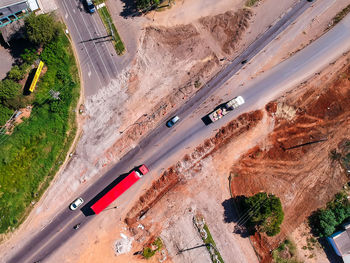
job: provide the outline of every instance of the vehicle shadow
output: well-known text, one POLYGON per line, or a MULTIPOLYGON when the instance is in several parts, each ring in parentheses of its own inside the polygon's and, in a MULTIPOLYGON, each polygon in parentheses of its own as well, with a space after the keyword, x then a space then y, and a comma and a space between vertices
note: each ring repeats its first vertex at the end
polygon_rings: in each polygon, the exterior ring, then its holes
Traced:
POLYGON ((37 68, 36 66, 35 68, 31 69, 28 75, 28 77, 24 86, 23 91, 23 95, 27 96, 31 94, 31 92, 29 90, 34 78, 37 68))
POLYGON ((91 206, 95 203, 101 198, 114 187, 122 181, 129 173, 126 173, 121 175, 117 178, 110 184, 99 193, 81 208, 82 213, 86 216, 96 215, 95 214, 95 213, 91 208, 91 206))
POLYGON ((214 108, 213 110, 203 117, 201 119, 206 126, 214 122, 209 118, 209 114, 226 105, 227 102, 226 102, 224 103, 223 103, 214 108))

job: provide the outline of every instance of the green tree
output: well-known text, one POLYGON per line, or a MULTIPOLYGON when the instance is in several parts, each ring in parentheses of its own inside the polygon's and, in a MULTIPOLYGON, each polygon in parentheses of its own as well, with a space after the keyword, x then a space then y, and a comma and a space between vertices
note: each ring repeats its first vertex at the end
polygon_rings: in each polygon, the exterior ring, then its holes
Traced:
POLYGON ((22 79, 23 79, 24 75, 22 70, 21 70, 19 66, 15 65, 16 66, 13 66, 11 70, 10 70, 8 74, 8 78, 12 79, 13 80, 18 81, 22 79))
POLYGON ((0 105, 0 126, 4 125, 9 118, 10 118, 13 113, 13 110, 11 110, 1 104, 0 105))
POLYGON ((5 101, 14 98, 19 92, 20 86, 21 85, 12 80, 8 79, 4 79, 4 80, 0 82, 0 100, 5 101))
POLYGON ((260 232, 264 232, 270 236, 274 236, 280 232, 280 226, 283 220, 284 215, 280 199, 272 194, 263 193, 259 193, 251 197, 246 198, 243 202, 243 206, 245 211, 249 216, 247 223, 247 227, 252 230, 258 229, 260 232))
POLYGON ((44 45, 51 42, 51 41, 55 39, 59 32, 59 26, 52 15, 46 14, 42 14, 37 16, 33 13, 30 14, 25 20, 25 25, 26 31, 29 41, 30 41, 34 44, 39 45, 44 45))
POLYGON ((136 0, 136 5, 139 10, 140 10, 150 7, 154 5, 155 8, 157 6, 163 1, 159 0, 136 0))
POLYGON ((324 209, 326 210, 321 210, 321 211, 318 218, 319 218, 319 224, 320 232, 320 236, 330 236, 335 230, 335 226, 337 225, 337 221, 333 212, 329 209, 324 209))

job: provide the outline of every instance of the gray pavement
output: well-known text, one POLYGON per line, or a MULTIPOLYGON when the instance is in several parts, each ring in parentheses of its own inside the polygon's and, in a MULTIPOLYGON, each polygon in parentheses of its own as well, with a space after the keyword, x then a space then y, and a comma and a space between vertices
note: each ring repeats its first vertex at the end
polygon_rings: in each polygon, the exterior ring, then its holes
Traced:
POLYGON ((7 74, 11 69, 14 62, 14 60, 10 53, 8 49, 6 49, 0 45, 0 55, 1 59, 0 68, 0 80, 1 80, 6 77, 7 74))
MULTIPOLYGON (((257 105, 261 106, 294 87, 325 67, 349 49, 350 33, 350 16, 309 46, 256 79, 239 94, 235 91, 227 91, 227 100, 238 95, 242 95, 246 101, 244 105, 213 124, 207 126, 200 120, 207 112, 205 104, 211 102, 203 101, 217 90, 223 87, 224 83, 243 66, 240 62, 245 59, 249 59, 251 55, 260 51, 262 47, 266 45, 270 36, 263 35, 264 40, 248 54, 244 53, 221 72, 196 94, 181 108, 169 115, 179 115, 182 121, 169 131, 163 123, 156 128, 131 151, 127 154, 108 172, 102 176, 81 195, 88 202, 120 175, 129 172, 133 167, 144 163, 148 165, 151 172, 134 185, 132 191, 125 192, 124 197, 130 197, 140 192, 143 184, 148 182, 163 169, 163 165, 181 154, 181 150, 187 147, 194 147, 197 143, 214 134, 216 130, 244 112, 251 110, 257 105)), ((7 262, 31 262, 48 259, 51 253, 67 241, 70 237, 79 232, 72 229, 77 223, 81 223, 83 227, 96 216, 84 216, 80 211, 70 212, 67 208, 57 215, 50 224, 35 236, 23 247, 18 249, 17 253, 7 262)), ((294 8, 291 12, 298 14, 299 10, 306 9, 310 3, 305 1, 294 8)), ((273 35, 278 29, 268 33, 273 35)), ((99 216, 104 216, 102 212, 99 216)))
POLYGON ((117 77, 125 65, 120 65, 118 61, 122 59, 117 56, 111 41, 111 37, 107 35, 107 33, 98 13, 91 14, 87 13, 81 1, 77 0, 62 0, 57 2, 61 14, 67 26, 77 52, 83 77, 85 97, 97 93, 99 89, 109 84, 111 80, 117 77))

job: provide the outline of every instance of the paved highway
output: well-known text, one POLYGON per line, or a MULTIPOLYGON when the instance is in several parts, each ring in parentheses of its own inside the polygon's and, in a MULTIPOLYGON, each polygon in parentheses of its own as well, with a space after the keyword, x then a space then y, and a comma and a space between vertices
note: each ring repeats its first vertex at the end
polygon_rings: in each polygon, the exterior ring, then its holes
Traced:
MULTIPOLYGON (((294 87, 336 59, 349 49, 350 33, 350 17, 347 17, 344 21, 309 46, 292 57, 259 77, 250 85, 246 87, 238 94, 234 91, 227 91, 227 100, 240 94, 246 99, 246 104, 218 121, 206 127, 200 119, 216 105, 211 105, 210 110, 205 110, 205 100, 218 89, 223 87, 224 83, 243 66, 240 62, 245 59, 249 59, 263 48, 280 29, 272 28, 263 35, 262 40, 258 40, 259 45, 254 48, 254 44, 250 46, 251 52, 245 52, 214 78, 182 107, 171 115, 179 115, 181 120, 175 127, 169 130, 162 124, 153 131, 135 148, 126 155, 108 172, 82 194, 83 200, 90 200, 121 174, 129 172, 134 166, 144 163, 148 165, 151 172, 136 184, 131 191, 127 192, 124 197, 131 193, 135 194, 141 190, 142 184, 151 179, 162 168, 162 164, 166 163, 184 148, 195 145, 195 141, 201 141, 211 135, 215 130, 244 112, 251 110, 253 105, 263 105, 280 94, 294 87)), ((79 223, 83 226, 96 216, 85 217, 79 210, 74 212, 68 210, 68 203, 67 208, 57 215, 50 224, 35 236, 24 247, 18 248, 16 253, 8 262, 12 263, 23 262, 34 262, 38 260, 45 261, 51 253, 63 244, 73 235, 79 231, 73 230, 73 226, 79 223)), ((310 5, 304 0, 291 10, 296 16, 292 15, 282 24, 277 23, 276 27, 285 27, 293 21, 304 10, 310 5)))
POLYGON ((119 62, 123 60, 117 56, 113 46, 101 20, 98 13, 90 14, 85 10, 81 0, 61 0, 57 2, 59 10, 63 17, 75 46, 83 75, 84 90, 86 97, 95 94, 100 88, 108 85, 112 79, 117 77, 124 66, 119 62))

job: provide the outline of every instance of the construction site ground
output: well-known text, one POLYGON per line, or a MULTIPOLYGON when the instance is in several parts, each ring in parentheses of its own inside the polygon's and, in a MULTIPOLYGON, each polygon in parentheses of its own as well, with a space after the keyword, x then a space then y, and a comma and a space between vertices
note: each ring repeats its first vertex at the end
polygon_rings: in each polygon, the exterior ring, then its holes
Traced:
MULTIPOLYGON (((235 262, 258 262, 249 240, 232 233, 236 224, 225 215, 230 194, 228 180, 231 171, 239 170, 241 176, 234 178, 232 189, 235 194, 251 194, 264 189, 280 195, 290 188, 291 180, 288 176, 277 179, 278 172, 283 175, 281 167, 270 167, 266 164, 290 165, 292 174, 300 180, 291 185, 296 189, 306 183, 304 166, 277 148, 282 144, 286 147, 311 138, 316 140, 326 135, 328 140, 311 146, 320 156, 298 149, 304 156, 303 162, 315 160, 314 165, 323 164, 309 172, 325 171, 334 165, 334 178, 338 179, 326 193, 321 183, 326 183, 326 172, 323 181, 316 180, 317 176, 312 177, 314 186, 313 195, 318 191, 319 201, 307 207, 302 207, 307 195, 300 190, 298 196, 286 195, 280 196, 286 213, 286 219, 279 236, 266 244, 272 248, 304 220, 299 219, 326 202, 345 180, 344 175, 336 164, 327 161, 326 150, 337 145, 340 132, 346 130, 340 124, 345 118, 335 106, 317 101, 317 95, 325 98, 347 94, 345 86, 327 89, 324 84, 327 79, 331 81, 336 66, 340 69, 343 62, 338 62, 313 80, 315 84, 297 89, 276 102, 278 113, 263 109, 244 115, 230 128, 233 134, 229 141, 210 141, 203 144, 203 154, 191 156, 188 161, 185 150, 172 188, 150 209, 142 220, 125 224, 124 219, 138 213, 138 203, 129 202, 121 213, 118 209, 110 210, 108 216, 96 218, 69 241, 69 246, 64 246, 51 256, 52 262, 96 262, 96 257, 102 262, 144 262, 141 257, 132 255, 155 237, 160 236, 164 241, 167 258, 165 262, 207 262, 209 257, 204 247, 177 254, 177 250, 191 247, 202 242, 191 221, 196 212, 203 214, 220 252, 226 262, 233 262, 231 255, 235 255, 235 262), (134 239, 130 253, 116 256, 114 248, 115 241, 121 238, 120 232, 134 239), (300 122, 300 130, 290 129, 295 141, 286 140, 292 121, 300 122), (274 175, 265 180, 255 174, 258 169, 264 169, 274 175), (246 152, 253 152, 258 146, 261 152, 256 163, 246 152), (314 109, 329 106, 333 109, 320 112, 314 109), (293 209, 303 209, 303 215, 293 213, 293 209), (335 121, 328 120, 328 112, 334 114, 335 121), (280 184, 284 186, 282 193, 276 190, 280 184), (280 153, 285 160, 278 160, 280 153), (243 128, 237 132, 236 125, 243 128), (239 181, 243 176, 249 180, 239 181)), ((83 133, 74 154, 20 229, 13 234, 3 237, 8 241, 1 244, 0 254, 9 255, 13 246, 23 244, 31 235, 45 226, 53 215, 73 199, 112 165, 170 111, 178 106, 197 90, 195 83, 203 84, 228 61, 219 61, 223 57, 232 58, 264 31, 296 1, 265 0, 249 10, 242 11, 243 1, 222 0, 218 1, 180 0, 169 10, 149 14, 141 32, 136 55, 133 65, 97 94, 86 99, 80 121, 83 126, 83 133), (192 9, 199 10, 193 17, 192 9), (59 197, 62 205, 56 205, 59 197)), ((332 17, 348 3, 344 0, 332 1, 319 0, 293 24, 231 79, 230 86, 235 87, 244 85, 256 76, 282 61, 324 33, 332 17)), ((268 254, 263 246, 259 256, 264 257, 268 254)), ((157 262, 162 255, 158 254, 153 261, 157 262)))

